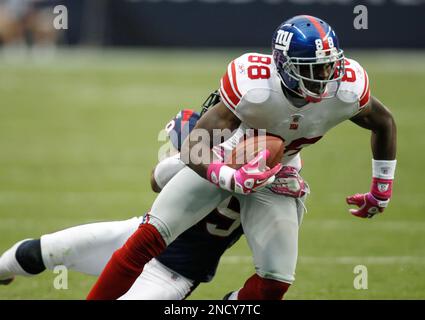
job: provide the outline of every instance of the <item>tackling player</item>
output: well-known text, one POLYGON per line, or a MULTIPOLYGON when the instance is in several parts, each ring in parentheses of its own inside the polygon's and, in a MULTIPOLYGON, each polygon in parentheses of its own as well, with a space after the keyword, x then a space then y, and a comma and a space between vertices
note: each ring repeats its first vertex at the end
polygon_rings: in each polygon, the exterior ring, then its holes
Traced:
MULTIPOLYGON (((129 291, 119 299, 135 299, 144 300, 165 299, 176 300, 185 298, 202 282, 210 282, 214 276, 217 266, 224 251, 236 242, 242 234, 239 213, 239 202, 230 196, 204 219, 178 237, 166 251, 148 264, 143 272, 129 291)), ((0 257, 0 284, 9 284, 17 276, 32 276, 42 273, 46 268, 51 270, 60 265, 79 272, 98 276, 115 250, 122 246, 143 221, 145 217, 135 218, 129 220, 95 223, 78 226, 43 236, 39 239, 26 239, 15 244, 0 257)), ((185 166, 177 157, 186 128, 189 133, 200 116, 191 110, 183 110, 166 126, 171 142, 172 156, 161 161, 154 169, 151 176, 151 189, 158 193, 174 175, 185 166)))
MULTIPOLYGON (((161 255, 150 261, 129 291, 118 299, 158 300, 167 299, 174 300, 185 299, 202 282, 208 282, 213 279, 220 259, 224 252, 236 242, 243 233, 240 221, 239 204, 236 198, 230 197, 222 202, 206 217, 178 237, 161 255)), ((72 270, 93 275, 99 275, 115 250, 121 247, 146 217, 128 219, 130 220, 95 223, 78 226, 43 236, 39 239, 26 239, 15 244, 0 257, 0 284, 9 284, 17 276, 33 276, 41 273, 47 269, 53 270, 56 266, 63 265, 72 270)), ((185 166, 177 157, 182 141, 195 125, 200 115, 188 109, 180 111, 177 115, 166 127, 170 138, 174 155, 161 161, 152 172, 151 186, 154 191, 159 192, 175 174, 185 166)), ((303 197, 307 188, 295 168, 286 167, 286 179, 294 179, 300 190, 286 191, 294 197, 303 197)), ((207 101, 204 105, 204 111, 211 104, 207 101)))
MULTIPOLYGON (((396 164, 396 126, 390 111, 380 102, 370 95, 369 80, 366 72, 359 63, 344 56, 335 32, 324 20, 315 17, 303 15, 294 17, 281 24, 274 33, 272 43, 272 55, 248 53, 232 61, 221 81, 220 94, 222 100, 208 111, 198 122, 196 128, 206 130, 214 142, 214 129, 244 130, 248 128, 262 129, 283 139, 286 147, 282 165, 287 164, 304 148, 320 140, 327 131, 346 120, 350 120, 361 127, 370 130, 372 135, 372 184, 369 192, 348 197, 346 203, 356 205, 360 208, 349 210, 353 215, 364 218, 383 212, 390 200, 396 164)), ((182 158, 188 160, 187 166, 171 179, 156 199, 151 209, 149 222, 141 225, 124 246, 115 252, 89 294, 87 299, 115 299, 128 290, 150 260, 160 254, 176 237, 205 216, 224 199, 232 195, 239 200, 241 208, 241 222, 249 245, 253 253, 256 272, 231 298, 244 299, 281 299, 294 279, 298 246, 298 231, 300 220, 294 199, 280 194, 275 186, 269 183, 280 167, 262 170, 258 164, 260 159, 269 157, 267 150, 260 153, 257 159, 236 170, 221 162, 205 163, 189 153, 198 141, 193 131, 183 146, 182 158)))

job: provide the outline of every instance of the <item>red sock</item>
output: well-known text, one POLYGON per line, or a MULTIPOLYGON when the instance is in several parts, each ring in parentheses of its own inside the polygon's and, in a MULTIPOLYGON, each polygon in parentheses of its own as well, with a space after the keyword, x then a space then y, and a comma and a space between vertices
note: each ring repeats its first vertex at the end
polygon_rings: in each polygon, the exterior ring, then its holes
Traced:
POLYGON ((238 300, 281 300, 291 284, 271 279, 265 279, 255 274, 248 279, 245 283, 243 288, 239 290, 238 295, 238 300))
POLYGON ((87 297, 88 300, 113 300, 118 298, 128 291, 141 273, 145 264, 158 255, 165 249, 166 245, 161 235, 154 226, 147 224, 142 224, 123 246, 114 253, 87 297))

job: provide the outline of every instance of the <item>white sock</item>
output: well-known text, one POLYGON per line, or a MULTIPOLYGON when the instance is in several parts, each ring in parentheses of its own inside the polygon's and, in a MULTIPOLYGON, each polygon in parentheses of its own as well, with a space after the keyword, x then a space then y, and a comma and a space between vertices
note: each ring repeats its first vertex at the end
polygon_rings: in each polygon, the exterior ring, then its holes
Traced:
POLYGON ((32 275, 24 271, 16 259, 16 251, 20 244, 28 240, 33 240, 31 239, 26 239, 21 241, 20 241, 15 244, 9 249, 5 252, 3 254, 0 258, 0 280, 4 280, 12 278, 17 275, 24 276, 32 276, 32 275))

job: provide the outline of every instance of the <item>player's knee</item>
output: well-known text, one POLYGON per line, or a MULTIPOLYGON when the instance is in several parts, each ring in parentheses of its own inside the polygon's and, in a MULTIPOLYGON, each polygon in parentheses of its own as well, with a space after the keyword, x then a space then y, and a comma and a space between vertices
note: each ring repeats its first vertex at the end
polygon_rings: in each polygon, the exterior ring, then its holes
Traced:
POLYGON ((143 218, 142 223, 139 227, 143 225, 149 225, 155 228, 156 230, 161 236, 166 245, 170 244, 174 239, 172 236, 170 231, 167 225, 160 219, 148 213, 143 218))
POLYGON ((145 263, 154 257, 158 256, 166 247, 166 245, 162 236, 155 226, 147 223, 143 223, 139 227, 127 241, 124 245, 119 251, 119 256, 125 256, 130 258, 130 260, 137 261, 141 263, 145 263))
POLYGON ((156 228, 152 225, 145 223, 140 225, 138 229, 134 232, 122 247, 114 252, 111 258, 116 269, 125 272, 125 269, 135 273, 141 273, 145 264, 149 262, 153 258, 159 255, 164 250, 166 246, 162 237, 156 228))
POLYGON ((27 273, 34 275, 43 272, 46 268, 43 261, 42 257, 40 239, 33 240, 29 240, 22 243, 17 249, 15 255, 16 259, 20 265, 27 273))

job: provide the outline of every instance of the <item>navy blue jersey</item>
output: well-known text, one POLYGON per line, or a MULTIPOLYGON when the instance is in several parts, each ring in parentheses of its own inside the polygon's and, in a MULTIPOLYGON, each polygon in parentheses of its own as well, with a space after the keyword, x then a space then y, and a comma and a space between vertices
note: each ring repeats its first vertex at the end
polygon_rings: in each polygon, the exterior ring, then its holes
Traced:
POLYGON ((213 211, 202 220, 183 233, 173 242, 169 245, 163 253, 155 258, 167 267, 192 280, 199 282, 206 282, 211 281, 215 274, 220 259, 225 250, 230 247, 240 238, 243 233, 242 227, 240 221, 240 206, 238 201, 235 197, 230 197, 224 201, 213 211))

